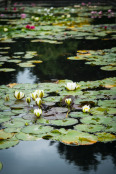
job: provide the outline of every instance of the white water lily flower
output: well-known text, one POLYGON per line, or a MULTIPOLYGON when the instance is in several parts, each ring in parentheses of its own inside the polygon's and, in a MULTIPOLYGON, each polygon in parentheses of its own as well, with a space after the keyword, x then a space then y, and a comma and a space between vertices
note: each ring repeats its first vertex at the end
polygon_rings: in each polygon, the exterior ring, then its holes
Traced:
POLYGON ((41 113, 42 115, 42 110, 40 109, 36 109, 35 108, 34 113, 37 117, 40 117, 41 113))
POLYGON ((35 21, 39 21, 40 18, 39 17, 35 17, 34 19, 35 21))
POLYGON ((15 95, 14 95, 16 99, 21 99, 25 97, 23 96, 25 96, 23 92, 17 91, 15 91, 15 95))
POLYGON ((85 105, 82 107, 82 111, 85 112, 90 112, 90 108, 89 105, 85 105))
POLYGON ((30 103, 31 102, 31 98, 29 97, 27 97, 26 100, 27 103, 30 103))
POLYGON ((30 94, 34 101, 38 96, 38 95, 36 91, 30 94))
POLYGON ((71 98, 67 98, 66 100, 65 98, 65 102, 69 107, 71 105, 72 101, 72 99, 71 98))
POLYGON ((69 82, 69 84, 68 82, 66 86, 65 86, 67 90, 75 90, 79 87, 81 86, 79 85, 77 85, 76 82, 69 82))
POLYGON ((3 29, 6 33, 8 30, 8 28, 3 28, 3 29))
POLYGON ((44 90, 36 90, 36 92, 39 98, 43 98, 44 94, 44 90))
POLYGON ((35 100, 37 105, 40 106, 42 102, 41 98, 36 98, 36 100, 35 100))

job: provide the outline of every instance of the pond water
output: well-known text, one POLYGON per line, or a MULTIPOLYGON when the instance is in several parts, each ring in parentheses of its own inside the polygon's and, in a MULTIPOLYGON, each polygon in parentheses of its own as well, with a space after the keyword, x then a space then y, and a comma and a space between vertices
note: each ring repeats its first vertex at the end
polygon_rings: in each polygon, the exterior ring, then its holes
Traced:
MULTIPOLYGON (((60 9, 56 8, 52 13, 56 16, 51 18, 50 14, 46 17, 42 18, 43 11, 47 12, 39 7, 33 7, 33 10, 27 8, 25 11, 21 11, 23 7, 21 5, 19 12, 15 9, 10 9, 10 15, 6 15, 8 11, 1 8, 0 25, 0 30, 2 34, 0 38, 0 70, 0 80, 0 85, 7 85, 11 83, 26 84, 39 84, 43 82, 55 82, 66 79, 76 82, 85 81, 83 82, 101 80, 112 77, 116 77, 116 70, 112 71, 112 67, 115 68, 115 62, 113 58, 113 62, 104 64, 97 62, 90 62, 93 60, 84 58, 78 60, 78 55, 89 54, 93 55, 95 50, 102 50, 102 56, 108 53, 114 58, 115 51, 109 51, 116 46, 115 38, 116 40, 115 12, 115 8, 110 6, 96 8, 99 12, 103 8, 104 16, 95 17, 91 17, 91 11, 97 7, 91 7, 91 10, 85 7, 81 6, 81 13, 77 7, 60 9), (30 29, 25 29, 26 24, 35 25, 38 31, 30 31, 30 29), (39 21, 33 21, 32 15, 39 16, 41 21, 40 23, 35 23, 39 21), (20 13, 28 13, 27 19, 20 19, 20 13), (104 65, 111 66, 111 70, 104 70, 100 68, 104 65), (3 32, 3 28, 7 28, 8 26, 9 33, 3 32), (112 8, 112 15, 111 17, 107 11, 112 8), (76 14, 78 17, 79 22, 74 21, 76 14), (70 10, 71 17, 66 17, 69 13, 69 8, 70 10), (64 17, 58 17, 61 15, 67 15, 64 17), (109 30, 104 28, 105 26, 109 27, 109 30), (7 70, 12 70, 8 72, 3 72, 7 70), (82 52, 77 53, 80 49, 82 52), (75 57, 73 60, 69 58, 75 57), (40 63, 36 63, 39 59, 40 63), (87 64, 87 60, 91 64, 87 64), (65 24, 62 27, 61 23, 65 24), (70 20, 72 23, 68 24, 70 20), (38 28, 40 24, 41 29, 38 28)), ((75 146, 71 145, 66 145, 61 141, 57 141, 40 139, 35 141, 20 141, 16 146, 0 150, 0 161, 3 166, 2 171, 0 167, 1 174, 19 174, 23 173, 27 174, 50 173, 56 173, 90 174, 103 174, 101 173, 110 174, 114 174, 116 171, 116 141, 106 142, 100 142, 90 145, 75 146)), ((113 112, 114 121, 116 121, 116 114, 113 112)), ((101 52, 97 52, 97 56, 100 56, 101 52)), ((0 128, 5 128, 2 126, 0 121, 0 128)), ((111 99, 115 100, 115 95, 111 99)), ((0 139, 1 143, 3 141, 1 137, 0 139)), ((92 56, 97 59, 96 55, 92 56)), ((1 87, 1 91, 5 89, 1 87)), ((95 90, 99 90, 97 86, 95 90)), ((115 135, 116 131, 112 133, 115 135)), ((100 86, 100 89, 104 88, 100 86)), ((103 96, 107 98, 107 95, 103 96)), ((3 99, 1 95, 0 99, 3 99)), ((3 111, 1 107, 0 111, 3 111)))
POLYGON ((108 173, 115 174, 116 168, 116 143, 96 144, 97 145, 79 147, 69 146, 67 146, 57 142, 53 142, 48 140, 38 140, 40 141, 21 142, 16 146, 12 148, 0 151, 0 161, 1 159, 4 165, 3 169, 0 174, 9 173, 9 174, 18 173, 16 174, 25 173, 30 174, 34 172, 35 174, 42 173, 44 174, 49 173, 67 173, 67 174, 71 173, 78 174, 76 173, 89 174, 87 173, 94 174, 94 173, 101 174, 103 173, 110 174, 108 173))

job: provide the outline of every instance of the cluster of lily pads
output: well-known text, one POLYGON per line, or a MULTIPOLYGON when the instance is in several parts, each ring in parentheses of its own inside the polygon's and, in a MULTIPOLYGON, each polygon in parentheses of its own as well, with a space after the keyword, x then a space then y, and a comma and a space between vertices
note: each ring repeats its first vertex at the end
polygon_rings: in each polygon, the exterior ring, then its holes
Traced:
POLYGON ((55 141, 59 141, 66 144, 71 145, 84 145, 93 144, 97 142, 105 142, 112 141, 116 140, 116 102, 115 98, 116 90, 116 78, 108 78, 103 80, 91 81, 86 81, 88 82, 80 81, 79 83, 75 83, 69 80, 60 80, 54 83, 25 84, 10 84, 6 86, 1 84, 0 89, 0 106, 1 104, 0 113, 0 149, 8 148, 17 144, 22 140, 27 141, 38 140, 42 138, 47 139, 51 139, 55 141))
POLYGON ((107 71, 116 71, 116 47, 114 47, 110 49, 98 50, 79 50, 77 51, 77 55, 72 57, 68 57, 67 59, 72 60, 85 60, 87 61, 86 64, 89 64, 93 66, 97 65, 102 66, 101 69, 107 71))

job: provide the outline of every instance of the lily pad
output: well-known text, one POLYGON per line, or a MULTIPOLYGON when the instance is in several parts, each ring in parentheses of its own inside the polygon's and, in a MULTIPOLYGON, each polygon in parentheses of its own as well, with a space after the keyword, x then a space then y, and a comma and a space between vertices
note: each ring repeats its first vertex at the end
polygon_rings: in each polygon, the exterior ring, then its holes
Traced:
POLYGON ((72 118, 78 118, 85 117, 89 116, 89 113, 77 112, 70 112, 68 116, 72 118))
POLYGON ((16 128, 12 127, 14 128, 5 128, 4 131, 10 133, 16 133, 20 132, 20 128, 16 128))
POLYGON ((7 133, 3 131, 5 130, 0 130, 0 140, 8 139, 10 138, 15 134, 13 133, 7 133))
POLYGON ((3 125, 4 127, 13 128, 23 127, 25 124, 24 122, 20 121, 11 120, 11 121, 3 123, 3 125))
POLYGON ((97 136, 87 133, 85 133, 73 130, 69 130, 67 134, 62 136, 60 140, 62 143, 69 145, 88 145, 93 144, 97 142, 97 136))
POLYGON ((72 126, 78 123, 78 120, 71 118, 66 118, 62 120, 52 120, 50 121, 51 125, 55 126, 59 126, 63 127, 72 126))
POLYGON ((1 71, 5 72, 9 72, 16 71, 15 69, 11 68, 0 68, 0 73, 1 71))
POLYGON ((82 118, 81 121, 82 123, 87 124, 99 124, 108 125, 112 122, 112 118, 104 116, 87 116, 89 117, 82 118))
POLYGON ((2 162, 0 162, 0 172, 2 170, 3 166, 2 162))
POLYGON ((105 130, 105 127, 102 125, 93 125, 89 124, 91 125, 84 124, 81 124, 77 125, 73 128, 79 131, 93 133, 103 131, 105 130))
POLYGON ((25 133, 21 132, 16 135, 17 139, 25 141, 32 141, 42 139, 37 137, 36 136, 25 133))
POLYGON ((0 149, 6 149, 14 146, 18 144, 20 142, 17 140, 12 141, 14 140, 1 140, 0 143, 0 149))
POLYGON ((98 141, 103 142, 107 142, 116 140, 116 136, 112 134, 104 132, 100 133, 96 133, 97 137, 98 137, 98 141))
POLYGON ((5 116, 1 115, 0 118, 0 123, 2 123, 10 120, 12 118, 9 116, 5 116))
POLYGON ((53 131, 53 128, 49 126, 33 125, 29 126, 28 126, 22 129, 21 131, 25 133, 34 134, 44 134, 50 132, 52 129, 53 131))

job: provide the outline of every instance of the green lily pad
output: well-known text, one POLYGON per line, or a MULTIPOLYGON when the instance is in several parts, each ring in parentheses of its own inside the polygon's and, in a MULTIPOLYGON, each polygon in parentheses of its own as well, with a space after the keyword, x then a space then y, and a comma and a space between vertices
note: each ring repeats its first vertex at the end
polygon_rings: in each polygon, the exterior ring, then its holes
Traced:
POLYGON ((116 108, 109 108, 107 112, 109 112, 107 113, 113 115, 116 114, 116 108))
POLYGON ((116 140, 116 136, 112 134, 104 132, 100 133, 96 133, 97 137, 98 137, 98 141, 103 142, 107 142, 116 140))
POLYGON ((27 63, 29 62, 25 63, 19 63, 18 65, 21 67, 34 67, 36 66, 31 63, 27 63))
POLYGON ((23 104, 13 104, 15 105, 11 105, 10 108, 13 109, 22 109, 27 105, 23 104))
POLYGON ((114 100, 99 100, 98 103, 98 105, 104 107, 102 106, 106 107, 110 108, 109 107, 111 108, 116 106, 116 101, 114 100))
POLYGON ((6 116, 0 115, 0 123, 2 123, 10 120, 12 118, 10 116, 6 116))
POLYGON ((33 125, 29 126, 28 126, 22 129, 21 131, 25 133, 34 134, 42 134, 50 132, 52 129, 53 131, 53 128, 49 126, 33 125))
POLYGON ((82 118, 81 121, 82 123, 87 124, 100 124, 107 125, 111 123, 112 122, 112 118, 104 116, 87 116, 89 117, 82 118))
POLYGON ((86 145, 93 144, 97 142, 97 137, 94 135, 87 133, 85 133, 73 130, 69 130, 67 134, 62 136, 60 140, 62 143, 69 145, 86 145))
POLYGON ((77 125, 73 128, 79 131, 86 132, 93 133, 101 131, 104 131, 105 129, 106 128, 102 125, 90 125, 84 124, 81 124, 77 125))
POLYGON ((26 109, 13 109, 12 112, 17 115, 19 114, 23 114, 28 112, 27 111, 26 109))
POLYGON ((20 142, 17 140, 1 140, 0 143, 0 149, 6 149, 14 146, 18 144, 20 142))
POLYGON ((16 71, 15 69, 11 68, 0 68, 0 72, 3 72, 1 71, 5 72, 9 72, 16 71))
POLYGON ((0 162, 0 172, 2 170, 3 166, 2 162, 0 162))
POLYGON ((14 128, 16 127, 11 128, 7 127, 9 128, 5 128, 4 131, 10 133, 16 133, 20 132, 20 128, 14 128))
POLYGON ((101 66, 101 70, 110 71, 116 71, 116 67, 112 66, 103 66, 102 68, 101 66))
POLYGON ((101 115, 101 116, 106 114, 108 110, 108 108, 96 107, 95 108, 91 108, 90 113, 94 115, 101 115))
POLYGON ((3 131, 5 130, 0 130, 0 140, 8 139, 12 137, 14 134, 12 133, 7 133, 3 131))
POLYGON ((21 121, 17 121, 13 120, 8 122, 3 123, 3 125, 4 127, 13 128, 23 127, 25 124, 25 123, 21 121))
POLYGON ((51 125, 56 126, 62 126, 63 127, 68 126, 72 126, 78 123, 78 120, 71 118, 66 118, 62 120, 51 120, 50 123, 51 125))
POLYGON ((113 123, 107 126, 105 132, 116 133, 116 121, 113 125, 113 123))
POLYGON ((36 136, 25 133, 21 132, 17 134, 16 133, 16 137, 20 140, 26 141, 30 141, 39 140, 41 138, 36 137, 36 136))
POLYGON ((34 114, 30 113, 27 114, 22 117, 26 120, 33 120, 33 121, 37 119, 37 118, 34 114))
POLYGON ((61 96, 54 96, 52 97, 48 97, 43 99, 43 101, 48 102, 59 102, 61 100, 61 96))
POLYGON ((78 118, 85 117, 89 116, 89 113, 77 112, 70 112, 68 116, 72 118, 78 118))

